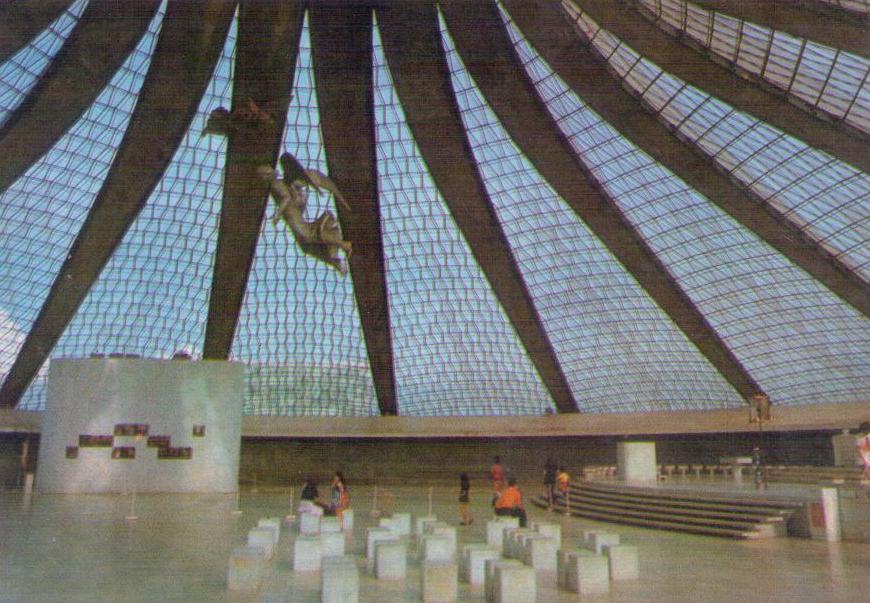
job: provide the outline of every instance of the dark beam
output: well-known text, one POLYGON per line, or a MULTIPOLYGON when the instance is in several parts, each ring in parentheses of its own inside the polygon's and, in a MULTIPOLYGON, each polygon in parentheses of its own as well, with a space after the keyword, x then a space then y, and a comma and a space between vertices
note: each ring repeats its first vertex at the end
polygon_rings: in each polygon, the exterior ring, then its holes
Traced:
POLYGON ((59 17, 72 2, 72 0, 12 0, 0 6, 0 64, 4 63, 13 55, 27 45, 40 33, 59 17))
POLYGON ((121 5, 115 0, 92 0, 64 45, 36 86, 0 129, 0 193, 10 186, 57 142, 79 118, 101 92, 140 40, 160 4, 159 0, 144 0, 121 5))
POLYGON ((321 116, 321 127, 330 174, 352 209, 350 216, 340 205, 338 211, 345 237, 353 243, 353 253, 349 261, 355 295, 381 413, 385 415, 397 415, 397 404, 381 224, 378 197, 372 63, 372 9, 361 7, 325 7, 317 4, 310 9, 310 22, 316 87, 321 116))
POLYGON ((601 26, 622 40, 643 56, 656 63, 659 67, 707 93, 775 127, 815 148, 870 174, 870 149, 863 134, 842 121, 837 124, 822 120, 789 102, 784 92, 778 93, 769 86, 761 87, 740 77, 727 68, 708 60, 704 56, 690 50, 619 0, 576 0, 576 4, 601 26))
POLYGON ((870 172, 870 154, 867 143, 867 134, 841 118, 828 115, 782 89, 772 85, 759 76, 740 70, 746 77, 738 75, 736 66, 723 64, 724 59, 684 35, 673 37, 642 16, 648 14, 645 8, 635 1, 636 11, 619 0, 577 0, 577 4, 604 28, 663 69, 711 95, 775 127, 807 144, 865 172, 870 172), (824 114, 821 120, 814 113, 824 114))
POLYGON ((870 316, 870 286, 841 262, 768 204, 762 202, 711 166, 711 160, 689 143, 683 143, 671 133, 667 126, 641 107, 637 99, 624 89, 618 79, 608 71, 606 63, 568 19, 557 0, 540 1, 531 6, 519 0, 504 0, 504 4, 519 27, 558 75, 602 118, 656 161, 683 179, 686 183, 791 261, 866 316, 870 316))
MULTIPOLYGON (((718 336, 687 295, 680 289, 656 255, 637 233, 612 200, 608 199, 577 157, 570 144, 540 99, 517 57, 511 42, 503 28, 497 7, 493 3, 456 0, 442 4, 449 31, 467 68, 506 130, 539 172, 625 267, 650 296, 740 395, 746 398, 763 391, 718 336)), ((535 13, 541 8, 520 0, 524 12, 535 13)))
POLYGON ((474 155, 466 136, 461 117, 452 89, 449 70, 442 46, 437 10, 433 4, 409 3, 378 11, 378 22, 387 59, 407 121, 434 181, 507 315, 559 411, 578 412, 578 406, 513 256, 510 246, 491 204, 484 184, 477 170, 474 155))
POLYGON ((151 64, 128 128, 103 185, 0 391, 0 406, 14 406, 42 365, 126 232, 159 182, 188 128, 213 72, 235 10, 235 0, 172 0, 169 4, 151 64))
POLYGON ((828 11, 824 18, 815 11, 807 9, 818 8, 811 5, 803 6, 793 0, 691 0, 701 7, 726 14, 742 20, 785 32, 789 34, 861 56, 870 58, 870 24, 867 20, 844 15, 842 19, 832 18, 832 11, 828 11))
POLYGON ((203 358, 226 359, 230 353, 268 198, 268 185, 257 177, 256 168, 260 165, 274 166, 280 148, 283 129, 290 100, 304 14, 302 2, 288 1, 278 3, 259 0, 241 0, 233 88, 233 107, 245 106, 249 99, 274 116, 274 123, 262 129, 243 129, 229 136, 220 223, 203 353, 203 358))

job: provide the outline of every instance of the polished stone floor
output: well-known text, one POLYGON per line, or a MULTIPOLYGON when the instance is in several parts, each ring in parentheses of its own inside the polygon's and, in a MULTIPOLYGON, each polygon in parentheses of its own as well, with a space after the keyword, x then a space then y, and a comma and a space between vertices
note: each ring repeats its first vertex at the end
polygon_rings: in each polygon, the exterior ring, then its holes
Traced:
MULTIPOLYGON (((19 493, 0 493, 0 602, 50 603, 109 602, 319 602, 319 575, 294 574, 290 569, 292 531, 287 529, 263 590, 257 596, 228 593, 225 587, 228 556, 232 548, 245 542, 247 531, 262 517, 288 514, 288 490, 244 492, 239 498, 242 515, 235 516, 236 496, 172 495, 137 496, 134 521, 124 519, 132 512, 130 496, 36 495, 27 503, 19 493)), ((585 602, 643 602, 702 601, 706 603, 793 602, 857 602, 870 600, 870 544, 830 543, 791 538, 756 541, 736 541, 604 524, 560 516, 530 507, 530 517, 562 522, 564 539, 576 538, 584 527, 606 527, 620 534, 624 542, 639 546, 641 580, 615 584, 608 595, 582 597, 585 602)), ((410 562, 408 580, 399 584, 378 583, 364 561, 365 527, 376 522, 369 517, 373 502, 372 487, 353 488, 356 528, 347 541, 348 551, 359 556, 362 601, 384 603, 419 600, 419 566, 410 562)), ((377 508, 386 514, 393 510, 422 514, 428 512, 428 488, 393 487, 379 492, 377 508)), ((485 541, 485 521, 491 516, 486 493, 473 491, 472 510, 477 520, 471 527, 459 527, 460 543, 485 541)), ((455 487, 433 489, 433 511, 442 519, 458 523, 455 487)), ((553 573, 538 572, 538 602, 576 602, 578 595, 556 590, 553 573)), ((461 601, 484 601, 482 588, 460 584, 461 601)))

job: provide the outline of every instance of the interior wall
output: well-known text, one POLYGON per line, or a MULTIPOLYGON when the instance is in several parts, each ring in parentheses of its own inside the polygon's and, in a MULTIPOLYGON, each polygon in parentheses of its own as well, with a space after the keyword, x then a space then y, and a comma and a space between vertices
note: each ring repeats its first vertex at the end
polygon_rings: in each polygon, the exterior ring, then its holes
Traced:
MULTIPOLYGON (((466 472, 474 479, 486 479, 494 456, 499 454, 507 470, 522 480, 540 481, 547 456, 576 473, 583 465, 616 464, 617 442, 627 440, 620 437, 564 437, 524 438, 431 439, 277 439, 243 438, 240 460, 240 480, 244 483, 298 485, 307 475, 326 481, 334 470, 342 470, 349 483, 404 483, 417 480, 421 482, 454 480, 459 473, 466 472)), ((694 463, 716 463, 721 456, 749 454, 759 441, 758 434, 734 434, 681 435, 631 438, 632 441, 656 441, 659 464, 694 463)), ((764 438, 767 462, 777 464, 830 465, 834 463, 829 431, 814 432, 766 433, 764 438)))

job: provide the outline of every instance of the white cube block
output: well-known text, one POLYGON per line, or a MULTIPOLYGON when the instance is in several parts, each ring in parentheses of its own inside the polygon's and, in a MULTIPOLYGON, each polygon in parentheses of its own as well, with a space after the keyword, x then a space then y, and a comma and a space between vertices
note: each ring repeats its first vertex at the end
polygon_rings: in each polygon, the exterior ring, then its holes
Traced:
POLYGON ((274 528, 275 532, 275 543, 277 543, 280 537, 281 530, 282 520, 281 518, 269 517, 271 518, 262 518, 258 520, 258 527, 274 528))
POLYGON ((399 535, 395 527, 395 523, 392 517, 381 517, 379 519, 378 526, 382 528, 388 529, 398 536, 399 535))
POLYGON ((526 538, 525 543, 523 562, 536 570, 545 571, 555 571, 557 568, 557 554, 558 546, 556 540, 550 537, 542 535, 539 535, 526 538))
POLYGON ((501 553, 499 549, 485 544, 470 544, 464 546, 460 571, 461 576, 464 581, 472 585, 483 584, 485 580, 485 562, 488 560, 496 560, 501 558, 501 553))
POLYGON ((262 547, 266 560, 271 559, 274 550, 275 542, 274 528, 263 528, 257 527, 251 529, 248 534, 248 538, 247 542, 248 546, 262 547))
POLYGON ((582 538, 583 542, 589 542, 591 539, 593 534, 600 533, 609 533, 608 530, 598 529, 582 529, 582 538))
POLYGON ((338 517, 330 516, 325 516, 320 518, 320 533, 336 533, 342 531, 341 522, 338 517))
POLYGON ((320 526, 321 516, 311 513, 301 513, 299 516, 299 526, 300 534, 307 535, 312 535, 319 534, 320 530, 320 526))
POLYGON ((567 574, 569 565, 568 556, 572 554, 575 555, 581 554, 586 555, 590 555, 594 554, 590 550, 570 549, 559 549, 557 552, 557 585, 562 588, 567 588, 567 574))
POLYGON ((612 546, 621 544, 619 534, 606 532, 599 532, 591 534, 589 539, 586 543, 586 547, 595 552, 596 556, 604 553, 604 546, 612 546))
POLYGON ((374 569, 376 578, 380 580, 404 580, 407 573, 407 549, 406 544, 398 541, 392 542, 381 541, 376 543, 375 564, 374 569))
POLYGON ((230 556, 228 568, 227 586, 230 591, 254 592, 260 588, 266 563, 266 559, 262 548, 257 546, 243 546, 234 548, 230 556))
POLYGON ((639 573, 638 550, 636 546, 622 545, 605 545, 604 550, 609 561, 610 575, 610 579, 615 581, 624 580, 635 580, 639 578, 639 573))
POLYGON ((493 599, 499 603, 524 603, 536 601, 536 585, 534 568, 521 565, 495 565, 494 572, 493 599))
POLYGON ((446 525, 446 524, 435 523, 427 525, 427 534, 430 535, 447 537, 449 541, 450 550, 451 557, 455 556, 457 548, 457 531, 455 527, 446 525))
POLYGON ((340 532, 323 532, 319 535, 321 542, 321 551, 323 557, 342 557, 345 553, 345 535, 340 532))
POLYGON ((415 518, 415 527, 414 532, 416 537, 421 537, 424 535, 426 526, 427 524, 437 522, 437 517, 433 515, 427 515, 425 516, 419 516, 415 518))
POLYGON ((354 510, 349 508, 344 510, 341 515, 341 523, 343 531, 352 531, 354 526, 354 510))
POLYGON ((486 601, 496 601, 496 581, 495 577, 497 568, 504 565, 521 567, 523 565, 521 561, 514 559, 503 559, 489 559, 484 562, 484 588, 486 601))
POLYGON ((408 536, 411 532, 411 517, 410 513, 393 513, 392 517, 394 524, 394 530, 401 536, 408 536))
POLYGON ((369 559, 374 559, 375 549, 375 543, 382 541, 393 541, 398 540, 397 536, 390 530, 386 528, 376 527, 367 528, 366 533, 367 537, 366 556, 369 559))
POLYGON ((449 561, 423 561, 421 568, 421 587, 422 601, 428 603, 452 603, 456 601, 458 596, 457 565, 449 561))
POLYGON ((319 571, 321 567, 322 551, 320 536, 300 536, 295 539, 293 549, 294 553, 293 560, 293 570, 301 572, 314 571, 319 571))
POLYGON ((561 547, 561 525, 553 523, 543 522, 537 522, 532 526, 538 533, 554 539, 557 544, 557 548, 561 547))
POLYGON ((504 557, 521 559, 523 550, 519 539, 525 535, 532 534, 536 534, 534 531, 527 528, 509 528, 504 531, 503 540, 503 546, 502 548, 504 557))
POLYGON ((359 603, 359 587, 360 583, 359 572, 354 560, 349 557, 324 557, 322 561, 321 582, 321 603, 359 603))
POLYGON ((429 534, 423 536, 420 549, 420 557, 421 561, 449 561, 453 559, 453 546, 450 540, 447 536, 429 534))
POLYGON ((568 564, 566 576, 566 589, 583 594, 594 594, 609 592, 609 566, 607 557, 599 555, 573 554, 568 554, 568 564))

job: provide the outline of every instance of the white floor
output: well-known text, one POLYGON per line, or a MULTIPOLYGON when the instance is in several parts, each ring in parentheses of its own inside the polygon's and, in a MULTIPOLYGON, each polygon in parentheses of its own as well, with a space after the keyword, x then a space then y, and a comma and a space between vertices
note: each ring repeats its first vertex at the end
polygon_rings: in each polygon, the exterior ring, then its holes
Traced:
MULTIPOLYGON (((124 520, 131 511, 131 499, 123 496, 35 496, 25 505, 20 494, 0 493, 0 602, 52 603, 101 602, 319 602, 319 575, 291 572, 291 535, 283 536, 279 552, 262 591, 257 596, 228 593, 225 587, 229 550, 244 542, 247 531, 261 518, 289 513, 287 490, 241 494, 242 516, 233 516, 236 496, 157 495, 136 497, 135 521, 124 520)), ((621 534, 623 541, 640 547, 641 580, 614 584, 610 594, 583 598, 586 602, 646 602, 701 601, 705 603, 791 602, 862 602, 870 599, 870 544, 830 543, 791 538, 756 541, 735 541, 626 527, 558 516, 529 506, 530 517, 562 522, 565 541, 576 539, 583 528, 604 526, 621 534)), ((358 555, 362 578, 361 601, 384 603, 419 600, 419 567, 410 563, 408 580, 400 584, 378 583, 364 564, 365 528, 371 524, 372 488, 352 488, 357 527, 347 541, 348 553, 358 555)), ((393 510, 422 514, 428 512, 428 488, 392 487, 379 493, 378 508, 386 514, 393 510)), ((485 523, 490 515, 488 492, 472 491, 472 510, 477 521, 470 527, 459 527, 460 543, 485 541, 485 523)), ((432 505, 439 518, 458 523, 455 487, 436 487, 432 505)), ((538 573, 538 603, 577 601, 578 595, 556 590, 554 574, 538 573)), ((460 584, 461 601, 484 601, 482 588, 460 584)))

